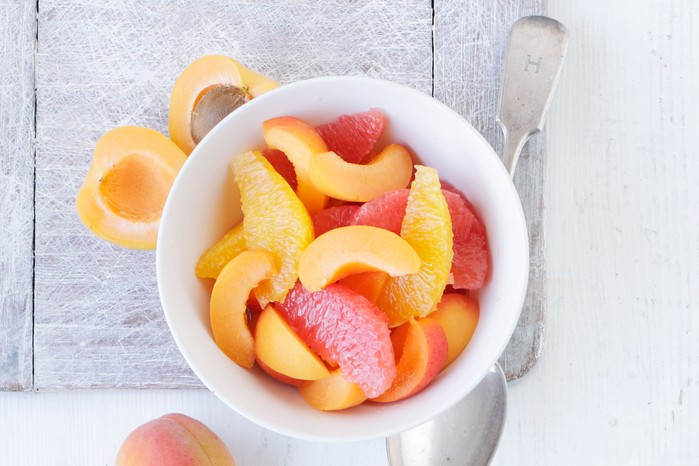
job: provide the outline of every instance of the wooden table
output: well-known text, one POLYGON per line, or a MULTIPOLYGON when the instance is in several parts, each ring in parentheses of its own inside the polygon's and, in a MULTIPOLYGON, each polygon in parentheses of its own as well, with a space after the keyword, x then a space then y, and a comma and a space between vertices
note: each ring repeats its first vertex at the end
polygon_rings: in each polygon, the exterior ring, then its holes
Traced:
MULTIPOLYGON (((546 342, 539 361, 524 378, 510 384, 508 422, 494 465, 619 465, 699 465, 699 328, 696 317, 699 304, 699 152, 695 140, 699 95, 697 5, 694 0, 621 0, 617 2, 548 0, 548 14, 564 22, 572 32, 569 58, 549 121, 549 155, 544 186, 547 318, 546 342)), ((0 19, 10 10, 21 21, 1 21, 0 120, 3 225, 1 246, 2 340, 19 341, 14 356, 0 358, 3 378, 14 371, 12 388, 39 387, 40 393, 0 393, 0 464, 110 464, 123 437, 141 422, 175 410, 203 420, 223 437, 241 464, 386 465, 381 441, 334 445, 296 441, 262 430, 228 410, 205 390, 59 390, 76 381, 59 375, 87 367, 81 360, 111 361, 116 353, 99 351, 109 341, 89 338, 117 313, 123 327, 132 322, 155 337, 152 349, 128 344, 143 337, 125 335, 121 358, 128 370, 113 365, 109 377, 140 383, 158 363, 133 360, 133 352, 169 348, 168 360, 177 361, 176 348, 158 337, 163 330, 152 289, 152 256, 113 250, 78 230, 71 197, 85 172, 90 146, 102 131, 119 124, 138 123, 164 129, 166 93, 161 83, 206 48, 191 37, 192 31, 205 26, 212 3, 191 3, 191 19, 168 18, 170 40, 146 30, 165 3, 141 3, 137 29, 110 27, 105 15, 123 16, 138 4, 105 2, 98 8, 83 2, 40 1, 37 138, 34 142, 32 40, 35 5, 0 3, 0 19), (154 66, 146 76, 129 77, 129 55, 97 53, 123 40, 137 48, 146 39, 173 64, 154 66), (56 316, 85 315, 80 327, 66 320, 53 329, 42 308, 56 316), (72 355, 65 342, 47 336, 75 332, 72 355), (119 281, 126 269, 143 278, 139 283, 119 281), (55 103, 56 115, 41 109, 42 97, 55 103), (64 23, 64 35, 47 29, 50 21, 64 23), (133 101, 132 107, 111 108, 112 100, 133 101), (66 285, 93 299, 71 297, 66 285), (34 341, 30 330, 32 301, 35 306, 34 341), (36 241, 31 208, 36 197, 36 241), (45 339, 42 351, 25 352, 45 339), (36 147, 36 190, 32 154, 36 147), (76 249, 84 253, 77 259, 69 256, 76 249), (84 269, 105 271, 92 277, 84 269), (35 241, 36 269, 31 265, 35 241)), ((262 33, 241 21, 235 22, 237 41, 218 35, 208 51, 226 52, 285 82, 330 72, 324 63, 347 66, 331 71, 388 77, 430 93, 429 54, 410 48, 416 37, 431 38, 430 2, 414 2, 411 8, 392 8, 393 17, 371 2, 318 2, 319 13, 304 2, 296 13, 310 19, 362 11, 393 27, 378 32, 377 23, 363 24, 353 40, 378 43, 370 64, 348 49, 341 58, 320 47, 318 61, 303 63, 292 46, 287 56, 277 59, 247 47, 257 41, 271 42, 285 30, 299 48, 310 47, 308 35, 318 33, 287 14, 266 19, 262 33), (384 58, 387 49, 415 62, 408 68, 393 68, 384 58), (391 18, 410 23, 410 31, 398 30, 391 18)), ((463 38, 446 42, 456 54, 471 44, 459 27, 479 15, 461 3, 436 1, 435 18, 453 18, 449 32, 463 38)), ((439 93, 439 27, 435 27, 435 96, 439 93)), ((326 48, 334 34, 350 35, 348 21, 343 29, 325 28, 326 48)), ((239 3, 247 13, 269 3, 239 3)), ((80 383, 89 388, 96 376, 85 371, 80 383)), ((494 2, 510 12, 511 2, 494 2)), ((211 31, 225 30, 215 19, 211 31)), ((483 68, 460 70, 476 74, 483 68)))

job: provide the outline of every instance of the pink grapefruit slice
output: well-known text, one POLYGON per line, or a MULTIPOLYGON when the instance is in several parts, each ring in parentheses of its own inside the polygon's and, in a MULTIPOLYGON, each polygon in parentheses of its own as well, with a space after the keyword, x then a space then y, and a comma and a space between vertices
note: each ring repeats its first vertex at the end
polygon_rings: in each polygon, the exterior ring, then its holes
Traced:
POLYGON ((360 163, 371 152, 384 130, 387 120, 386 116, 378 109, 373 108, 366 112, 343 115, 332 122, 318 126, 316 130, 325 142, 329 150, 339 155, 346 161, 352 163, 360 163))

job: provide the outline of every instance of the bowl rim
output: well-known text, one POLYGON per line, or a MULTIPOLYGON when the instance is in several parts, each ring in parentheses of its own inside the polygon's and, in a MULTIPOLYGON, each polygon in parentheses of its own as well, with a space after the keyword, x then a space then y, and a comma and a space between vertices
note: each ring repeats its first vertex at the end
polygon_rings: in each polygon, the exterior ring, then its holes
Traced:
MULTIPOLYGON (((250 421, 266 429, 295 438, 316 441, 357 441, 368 440, 391 436, 427 421, 448 409, 466 396, 486 375, 491 366, 495 364, 504 350, 516 327, 524 301, 528 284, 529 265, 529 238, 524 213, 515 187, 500 158, 481 133, 472 126, 463 116, 432 96, 406 85, 382 79, 363 76, 326 76, 302 80, 282 86, 253 99, 227 116, 207 134, 188 157, 180 171, 184 172, 206 153, 207 142, 226 129, 227 121, 237 118, 239 114, 249 112, 257 106, 264 105, 267 100, 273 99, 281 92, 292 92, 297 88, 329 83, 357 86, 363 85, 391 87, 433 106, 441 112, 447 113, 449 118, 456 118, 468 128, 490 156, 498 161, 500 176, 508 177, 509 183, 505 184, 518 201, 518 218, 513 220, 522 231, 523 235, 516 235, 521 243, 517 250, 522 251, 525 268, 523 278, 518 289, 512 291, 518 306, 517 318, 512 320, 506 333, 509 337, 499 345, 498 355, 483 368, 468 388, 450 397, 428 416, 415 419, 407 427, 403 425, 398 428, 387 428, 372 430, 368 425, 366 432, 348 437, 329 437, 308 432, 284 428, 261 419, 245 407, 237 405, 233 406, 229 400, 222 397, 216 387, 211 385, 189 347, 183 343, 183 336, 174 322, 164 293, 165 273, 163 269, 164 250, 161 246, 165 243, 169 233, 161 226, 166 223, 174 208, 168 196, 162 213, 156 248, 156 272, 159 297, 168 327, 178 348, 188 365, 202 383, 221 401, 227 406, 250 421)), ((177 175, 170 191, 175 191, 179 186, 183 177, 177 175)))

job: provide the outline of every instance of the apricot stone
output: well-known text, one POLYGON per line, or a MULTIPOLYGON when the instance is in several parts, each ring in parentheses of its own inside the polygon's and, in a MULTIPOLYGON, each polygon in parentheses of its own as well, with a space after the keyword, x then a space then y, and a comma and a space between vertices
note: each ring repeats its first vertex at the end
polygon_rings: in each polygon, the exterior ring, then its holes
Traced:
POLYGON ((116 466, 158 466, 162 465, 177 466, 215 465, 226 466, 235 466, 235 460, 226 446, 218 436, 204 424, 197 420, 182 414, 172 413, 150 421, 140 426, 128 435, 119 449, 116 460, 116 466))
POLYGON ((301 255, 298 268, 299 279, 305 288, 311 292, 316 291, 346 276, 366 271, 381 271, 393 276, 397 276, 415 273, 419 270, 421 263, 420 258, 408 242, 395 233, 377 227, 361 225, 352 225, 331 230, 318 237, 309 244, 301 255))
POLYGON ((186 155, 190 154, 199 141, 211 128, 228 114, 247 101, 277 87, 278 83, 247 68, 232 58, 219 55, 207 55, 196 60, 186 67, 174 84, 170 99, 169 118, 169 131, 172 139, 186 155), (196 121, 193 126, 193 116, 196 121))
POLYGON ((316 154, 327 152, 327 146, 321 137, 314 128, 304 121, 294 117, 279 117, 268 120, 263 123, 263 134, 266 144, 272 149, 283 151, 294 166, 297 180, 297 188, 296 193, 311 215, 323 209, 329 198, 321 191, 317 189, 310 179, 309 170, 310 159, 316 154))
POLYGON ((271 303, 264 308, 257 321, 255 333, 255 350, 258 360, 273 370, 291 378, 305 380, 315 380, 327 377, 330 373, 318 355, 314 353, 275 309, 271 303))
POLYGON ((155 249, 159 225, 166 198, 177 174, 186 160, 185 154, 170 140, 155 130, 141 127, 128 126, 114 129, 102 136, 96 144, 90 168, 76 199, 76 206, 81 221, 96 235, 117 245, 135 249, 155 249))
POLYGON ((418 319, 411 317, 404 325, 409 326, 405 335, 398 334, 398 338, 392 338, 393 341, 404 339, 402 351, 396 351, 400 356, 396 367, 397 373, 392 385, 388 390, 372 400, 378 402, 392 402, 411 396, 424 388, 434 379, 444 366, 447 356, 447 342, 445 333, 440 324, 429 317, 418 319))
POLYGON ((215 341, 219 348, 232 360, 243 367, 249 368, 253 366, 255 359, 254 341, 246 320, 246 303, 251 292, 262 281, 270 278, 279 272, 274 255, 264 250, 248 250, 240 253, 225 266, 213 286, 210 303, 210 322, 215 341))
POLYGON ((364 202, 369 201, 389 191, 406 188, 410 182, 413 171, 413 163, 410 154, 404 147, 397 144, 391 144, 382 150, 379 154, 366 164, 349 163, 334 152, 327 152, 316 154, 310 159, 309 168, 310 177, 315 187, 332 198, 355 202, 364 202))
POLYGON ((449 365, 467 346, 476 328, 479 318, 479 309, 478 302, 469 296, 456 293, 445 293, 435 311, 430 314, 429 318, 438 322, 442 327, 445 333, 447 339, 448 353, 445 367, 449 365))

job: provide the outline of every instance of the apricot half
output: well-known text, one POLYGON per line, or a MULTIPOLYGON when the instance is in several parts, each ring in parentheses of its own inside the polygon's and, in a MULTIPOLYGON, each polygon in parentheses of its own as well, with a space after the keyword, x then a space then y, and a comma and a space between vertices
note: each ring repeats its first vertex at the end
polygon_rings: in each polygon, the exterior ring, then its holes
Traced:
POLYGON ((277 311, 273 304, 268 304, 259 316, 255 331, 255 350, 258 360, 273 370, 291 378, 305 380, 316 380, 329 376, 330 372, 322 361, 298 335, 277 311))
POLYGON ((399 330, 397 341, 403 340, 403 349, 396 352, 400 355, 396 368, 396 376, 390 388, 379 396, 371 399, 377 402, 391 402, 406 398, 418 392, 428 385, 443 368, 447 357, 447 341, 445 333, 440 324, 429 317, 418 319, 411 317, 404 325, 408 326, 406 333, 401 335, 399 330))
POLYGON ((305 122, 295 117, 278 117, 263 122, 263 133, 266 144, 271 148, 284 152, 293 165, 296 173, 297 183, 296 193, 311 215, 323 209, 329 198, 312 183, 309 173, 310 158, 319 153, 327 152, 327 146, 321 137, 314 128, 305 122))
POLYGON ((421 262, 417 253, 408 242, 393 232, 377 227, 361 225, 352 225, 331 230, 319 236, 308 245, 300 257, 298 268, 299 279, 305 288, 311 292, 317 291, 342 278, 356 273, 372 271, 382 271, 394 277, 418 272, 421 262))
POLYGON ((410 182, 413 171, 413 163, 410 154, 402 145, 392 144, 385 147, 379 154, 366 164, 349 163, 333 152, 327 152, 316 154, 310 159, 309 168, 310 177, 315 187, 332 198, 355 202, 364 202, 369 201, 389 191, 406 188, 410 182))
POLYGON ((248 250, 240 253, 227 263, 221 272, 213 287, 210 302, 210 320, 215 342, 220 349, 232 360, 243 367, 249 368, 253 366, 255 359, 254 341, 246 320, 246 303, 250 294, 258 285, 261 281, 271 278, 278 273, 277 261, 273 254, 263 250, 248 250))
POLYGON ((205 135, 228 114, 249 100, 277 87, 278 83, 245 67, 232 58, 219 55, 206 55, 192 62, 175 81, 171 95, 169 113, 169 130, 172 140, 188 155, 205 135))
POLYGON ((154 249, 162 212, 167 196, 176 176, 186 159, 185 154, 169 139, 157 131, 142 127, 128 126, 114 129, 103 135, 96 144, 90 168, 76 199, 76 207, 81 220, 95 235, 118 245, 135 249, 154 249))

